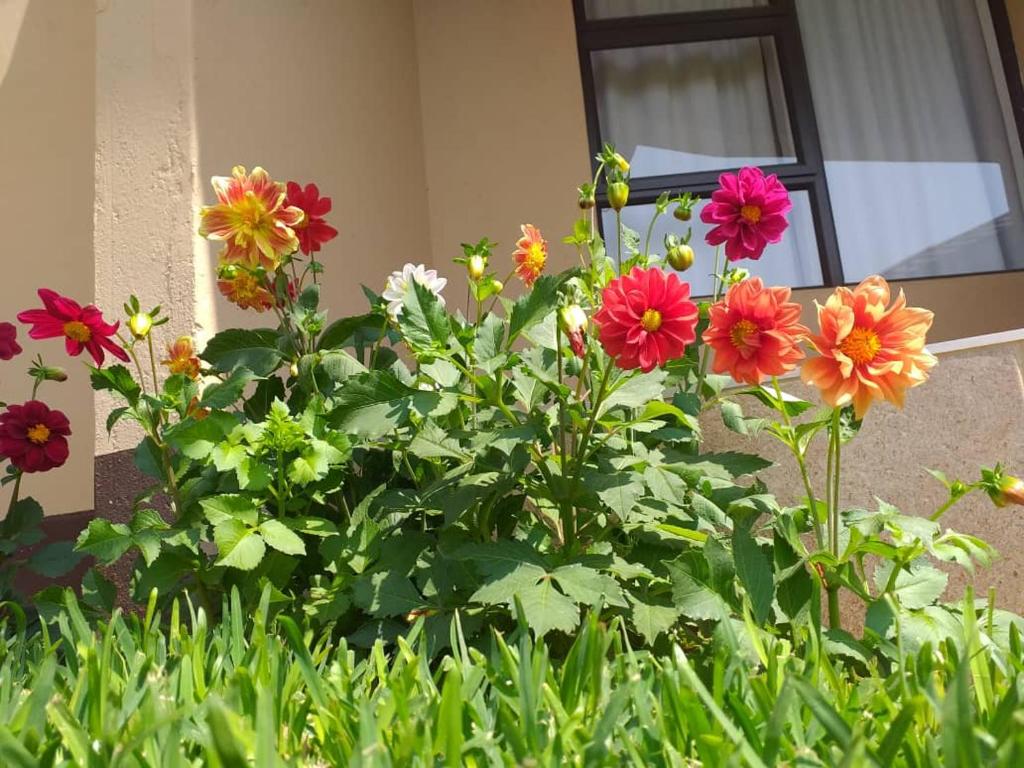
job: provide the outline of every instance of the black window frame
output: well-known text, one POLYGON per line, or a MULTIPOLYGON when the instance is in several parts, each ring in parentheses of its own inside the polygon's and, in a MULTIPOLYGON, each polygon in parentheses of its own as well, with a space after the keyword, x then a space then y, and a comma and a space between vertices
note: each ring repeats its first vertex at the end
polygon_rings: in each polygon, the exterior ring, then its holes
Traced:
MULTIPOLYGON (((572 0, 592 171, 596 170, 595 156, 602 150, 597 94, 590 55, 596 51, 747 38, 773 38, 797 162, 762 166, 766 172, 776 174, 790 191, 805 191, 808 195, 821 265, 822 285, 801 287, 831 287, 846 284, 826 177, 820 138, 813 102, 795 0, 768 0, 763 6, 593 19, 586 18, 585 0, 572 0)), ((1024 148, 1024 85, 1005 0, 987 0, 1011 107, 1022 148, 1024 148)), ((652 204, 663 189, 688 191, 706 196, 717 187, 720 173, 739 169, 727 167, 715 170, 634 178, 630 180, 630 205, 652 204)), ((598 204, 607 204, 606 192, 600 185, 597 191, 598 204)), ((904 281, 958 276, 949 274, 900 279, 904 281)), ((1023 270, 996 270, 999 274, 1023 270)), ((966 272, 961 275, 987 274, 983 272, 966 272)))

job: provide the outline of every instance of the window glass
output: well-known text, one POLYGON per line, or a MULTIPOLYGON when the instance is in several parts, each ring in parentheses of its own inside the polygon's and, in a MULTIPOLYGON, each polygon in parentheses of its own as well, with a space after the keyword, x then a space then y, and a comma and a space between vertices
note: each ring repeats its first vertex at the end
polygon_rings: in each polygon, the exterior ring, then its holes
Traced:
POLYGON ((588 19, 617 18, 658 14, 759 7, 768 5, 768 0, 585 0, 585 12, 588 19))
MULTIPOLYGON (((760 260, 741 260, 735 265, 747 269, 755 276, 759 276, 769 285, 782 285, 794 287, 818 286, 822 284, 822 275, 808 193, 804 191, 790 191, 793 207, 789 215, 790 226, 786 230, 780 243, 768 246, 760 260)), ((695 205, 693 219, 682 224, 669 213, 660 217, 654 228, 650 249, 652 253, 664 254, 664 236, 670 232, 683 236, 688 225, 693 229, 691 243, 696 255, 694 266, 680 275, 691 283, 693 295, 704 296, 711 294, 714 256, 714 249, 703 241, 710 226, 700 221, 699 214, 707 200, 695 205)), ((654 212, 654 204, 627 206, 622 212, 623 225, 637 232, 644 238, 654 212)), ((608 255, 617 258, 617 240, 614 210, 604 209, 601 214, 608 255)), ((720 257, 725 260, 724 245, 720 257)))
POLYGON ((633 177, 662 175, 796 162, 796 158, 774 42, 770 36, 706 42, 602 50, 591 53, 601 138, 612 143, 631 163, 633 177))
POLYGON ((1005 87, 1005 80, 985 4, 958 0, 798 0, 797 7, 845 278, 850 283, 873 273, 903 278, 1024 268, 1024 227, 1021 147, 1005 87))

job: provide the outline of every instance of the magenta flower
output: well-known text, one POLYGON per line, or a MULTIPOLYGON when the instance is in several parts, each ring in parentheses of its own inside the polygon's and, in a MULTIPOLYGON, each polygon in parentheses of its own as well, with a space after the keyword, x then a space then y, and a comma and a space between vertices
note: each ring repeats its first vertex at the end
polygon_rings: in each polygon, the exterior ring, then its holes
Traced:
POLYGON ((129 361, 129 356, 114 339, 119 323, 109 324, 105 322, 99 309, 92 305, 81 307, 78 303, 51 290, 43 288, 38 290, 38 294, 44 305, 43 309, 26 310, 16 315, 20 322, 32 325, 28 335, 33 339, 64 338, 67 354, 78 357, 84 349, 92 356, 97 366, 102 366, 105 358, 104 349, 122 361, 129 361))
POLYGON ((17 341, 17 327, 8 322, 0 322, 0 360, 9 360, 22 352, 22 348, 17 341))
POLYGON ((719 176, 719 188, 712 193, 711 201, 701 210, 701 221, 715 226, 707 233, 706 242, 715 247, 725 242, 725 253, 730 262, 746 258, 759 259, 768 243, 778 243, 788 225, 786 215, 793 207, 787 190, 774 174, 766 176, 758 167, 744 167, 736 174, 724 173, 719 176))

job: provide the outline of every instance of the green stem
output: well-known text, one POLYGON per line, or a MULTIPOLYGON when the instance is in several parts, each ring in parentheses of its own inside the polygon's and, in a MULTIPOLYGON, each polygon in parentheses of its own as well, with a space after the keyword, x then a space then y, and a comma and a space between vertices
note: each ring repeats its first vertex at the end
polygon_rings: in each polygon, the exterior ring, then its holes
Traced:
POLYGON ((830 583, 826 585, 827 597, 827 605, 830 629, 841 629, 841 621, 839 599, 839 585, 830 583))
POLYGON ((938 521, 943 515, 943 514, 976 489, 972 487, 968 492, 958 496, 952 496, 931 515, 927 518, 932 521, 938 521))
POLYGON ((797 462, 808 501, 810 514, 814 522, 816 542, 819 549, 824 547, 824 539, 821 524, 818 519, 816 498, 810 481, 805 459, 795 437, 792 433, 792 423, 785 406, 780 385, 777 377, 773 376, 772 381, 779 404, 779 410, 787 430, 787 435, 790 439, 789 446, 797 462))
POLYGON ((840 499, 841 451, 840 426, 841 411, 837 408, 833 412, 832 424, 834 447, 832 502, 831 506, 832 514, 832 553, 837 559, 839 555, 840 499))
POLYGON ((649 245, 656 222, 662 213, 656 206, 654 215, 653 215, 647 230, 643 253, 644 260, 646 261, 649 255, 649 245))
MULTIPOLYGON (((700 355, 700 361, 697 385, 697 392, 698 398, 703 397, 703 384, 705 379, 710 358, 710 351, 707 345, 703 343, 700 355)), ((721 247, 719 245, 715 250, 713 274, 713 303, 717 303, 719 299, 721 284, 721 278, 719 274, 719 268, 721 247)))
POLYGON ((12 491, 12 495, 9 502, 7 514, 4 519, 10 516, 13 511, 15 506, 18 502, 21 483, 24 472, 19 471, 16 478, 12 491))
POLYGON ((379 351, 383 341, 386 336, 389 322, 389 316, 385 310, 384 317, 384 321, 378 338, 375 342, 372 351, 368 369, 373 370, 375 366, 379 351))
POLYGON ((619 273, 622 274, 622 235, 621 212, 620 210, 616 210, 617 249, 617 265, 619 273))
POLYGON ((152 335, 150 332, 147 336, 148 349, 150 357, 151 369, 153 380, 154 393, 159 393, 159 384, 157 372, 155 356, 153 346, 152 335))

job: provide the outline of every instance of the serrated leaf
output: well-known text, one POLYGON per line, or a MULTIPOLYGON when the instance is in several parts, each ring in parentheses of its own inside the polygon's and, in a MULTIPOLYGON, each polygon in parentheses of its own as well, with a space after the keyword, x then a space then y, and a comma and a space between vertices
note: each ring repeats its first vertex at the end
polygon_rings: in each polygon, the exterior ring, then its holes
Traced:
POLYGON ((77 566, 82 555, 74 551, 76 542, 68 541, 59 541, 44 546, 33 553, 28 562, 28 567, 35 572, 47 578, 56 578, 64 575, 77 566))
POLYGON ((216 410, 224 409, 235 404, 242 396, 247 385, 257 377, 247 368, 238 368, 231 373, 227 380, 212 384, 204 389, 198 407, 216 410))
MULTIPOLYGON (((933 567, 922 565, 912 565, 910 570, 902 569, 896 577, 893 592, 902 607, 911 610, 921 609, 936 602, 944 592, 948 581, 948 574, 933 567)), ((878 590, 884 590, 892 573, 893 566, 892 562, 883 562, 876 569, 874 575, 875 584, 878 590)))
POLYGON ((317 344, 318 349, 333 349, 351 345, 354 341, 373 342, 381 335, 385 327, 385 318, 382 314, 370 313, 339 319, 330 324, 322 333, 317 344))
POLYGON ((656 369, 648 373, 638 373, 630 375, 622 383, 617 385, 604 400, 598 410, 598 419, 615 407, 638 408, 646 406, 649 402, 661 399, 664 389, 664 384, 667 372, 661 369, 656 369))
POLYGON ((292 461, 288 470, 288 477, 291 482, 302 485, 317 481, 326 476, 332 466, 341 463, 345 457, 344 453, 325 441, 313 438, 308 441, 307 447, 303 450, 301 455, 292 461))
POLYGON ((671 564, 669 568, 672 585, 672 599, 680 614, 693 619, 708 620, 719 620, 729 615, 729 607, 725 600, 708 586, 676 564, 671 564))
POLYGON ((463 450, 456 439, 448 436, 448 432, 432 421, 426 421, 409 445, 409 452, 416 456, 426 459, 433 458, 453 458, 464 462, 470 456, 463 450))
POLYGON ((569 632, 579 624, 579 611, 575 603, 556 589, 549 577, 537 584, 524 588, 518 595, 528 624, 538 637, 542 637, 550 631, 555 630, 569 632))
POLYGON ((275 329, 229 329, 216 334, 206 345, 200 357, 218 371, 228 372, 240 367, 248 369, 257 376, 267 376, 281 366, 283 357, 278 347, 279 334, 275 329))
POLYGON ((567 595, 578 602, 591 606, 605 606, 626 607, 627 603, 620 587, 615 578, 609 575, 579 564, 571 564, 557 568, 552 572, 552 576, 567 595))
POLYGON ((141 394, 140 386, 135 381, 127 367, 119 364, 115 364, 102 368, 92 368, 90 372, 90 378, 93 389, 97 391, 112 391, 121 395, 133 407, 138 401, 141 394))
POLYGON ((331 426, 372 439, 377 439, 408 423, 410 412, 426 416, 441 403, 442 397, 439 393, 422 391, 403 384, 391 372, 375 370, 347 380, 339 390, 335 399, 336 406, 329 416, 331 426))
POLYGON ((514 606, 514 597, 525 589, 533 586, 546 576, 546 571, 539 566, 529 563, 521 563, 501 575, 489 578, 485 583, 474 592, 469 600, 490 605, 503 605, 514 606))
POLYGON ((443 349, 447 347, 451 331, 448 315, 437 296, 427 287, 412 279, 407 282, 401 313, 398 319, 399 329, 411 348, 422 351, 443 349))
POLYGON ((266 543, 273 548, 287 555, 306 555, 305 545, 301 538, 282 522, 275 519, 270 519, 261 523, 258 530, 266 543))
POLYGON ((500 362, 504 357, 502 353, 505 330, 505 321, 496 314, 492 313, 487 315, 476 329, 473 347, 474 363, 487 372, 493 372, 495 362, 500 362))
POLYGON ((554 312, 557 305, 557 295, 562 284, 570 277, 572 273, 565 273, 556 276, 543 275, 536 280, 531 290, 520 298, 513 304, 510 316, 507 340, 506 344, 510 346, 515 339, 526 329, 540 321, 548 314, 554 312))
POLYGON ((131 530, 127 525, 120 523, 112 523, 104 518, 95 518, 89 522, 87 528, 82 531, 77 540, 76 545, 76 550, 93 555, 103 563, 108 564, 118 560, 128 549, 132 543, 131 530))
POLYGON ((635 629, 644 637, 648 644, 653 644, 661 634, 668 631, 677 621, 679 614, 678 609, 666 601, 661 603, 650 602, 630 593, 629 598, 632 608, 631 621, 635 629))
POLYGON ((750 601, 754 619, 759 624, 764 624, 769 617, 774 596, 774 577, 770 562, 756 542, 747 526, 738 525, 734 528, 732 538, 734 562, 736 574, 744 588, 750 601))
POLYGON ((240 520, 231 518, 214 526, 214 540, 218 548, 220 556, 216 564, 241 570, 253 570, 261 561, 265 553, 265 543, 261 536, 254 530, 240 520))
POLYGON ((208 520, 215 526, 233 519, 239 520, 249 526, 256 526, 258 517, 258 507, 256 502, 246 496, 235 494, 224 494, 200 499, 200 504, 208 520))
POLYGON ((355 603, 375 617, 382 617, 404 615, 423 606, 423 599, 408 578, 394 571, 374 573, 356 580, 353 592, 355 603))

